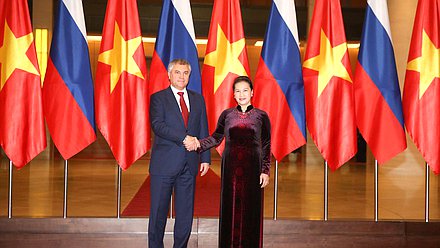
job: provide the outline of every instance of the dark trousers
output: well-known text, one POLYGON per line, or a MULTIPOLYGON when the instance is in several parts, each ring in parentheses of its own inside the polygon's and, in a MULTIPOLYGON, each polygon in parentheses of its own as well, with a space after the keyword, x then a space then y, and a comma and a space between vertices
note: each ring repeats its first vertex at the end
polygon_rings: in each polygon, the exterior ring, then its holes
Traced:
POLYGON ((167 219, 167 215, 169 211, 170 199, 174 188, 175 200, 175 214, 174 237, 174 248, 182 248, 186 247, 191 233, 192 224, 193 220, 194 204, 195 176, 191 174, 187 165, 184 168, 178 175, 172 176, 150 175, 151 183, 150 192, 151 196, 150 213, 148 236, 149 248, 163 248, 164 246, 163 241, 165 228, 167 219))

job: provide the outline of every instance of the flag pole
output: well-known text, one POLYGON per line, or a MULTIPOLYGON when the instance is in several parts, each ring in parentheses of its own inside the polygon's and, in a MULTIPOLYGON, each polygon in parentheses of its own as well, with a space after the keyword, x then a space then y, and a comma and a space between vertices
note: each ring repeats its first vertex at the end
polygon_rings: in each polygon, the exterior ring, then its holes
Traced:
POLYGON ((378 162, 375 158, 374 176, 374 218, 375 222, 378 222, 378 162))
POLYGON ((325 159, 324 165, 325 163, 324 172, 324 221, 327 221, 328 219, 328 164, 326 160, 325 159))
POLYGON ((64 160, 64 191, 63 208, 63 217, 64 219, 67 218, 67 205, 68 181, 68 160, 64 160))
POLYGON ((425 222, 429 222, 429 207, 430 199, 429 201, 430 181, 430 174, 429 167, 428 163, 425 163, 425 222))
POLYGON ((170 219, 173 219, 173 202, 174 192, 171 196, 170 201, 170 209, 169 216, 170 214, 170 219))
POLYGON ((273 220, 277 220, 277 214, 278 196, 278 162, 279 161, 275 160, 275 171, 274 188, 274 205, 273 216, 273 220))
POLYGON ((121 201, 121 178, 122 170, 120 166, 118 165, 117 164, 118 169, 118 173, 117 194, 117 218, 120 219, 121 201))
POLYGON ((9 219, 12 218, 12 184, 13 186, 12 182, 13 176, 12 178, 13 168, 13 164, 11 160, 9 160, 9 179, 8 202, 8 217, 9 219))

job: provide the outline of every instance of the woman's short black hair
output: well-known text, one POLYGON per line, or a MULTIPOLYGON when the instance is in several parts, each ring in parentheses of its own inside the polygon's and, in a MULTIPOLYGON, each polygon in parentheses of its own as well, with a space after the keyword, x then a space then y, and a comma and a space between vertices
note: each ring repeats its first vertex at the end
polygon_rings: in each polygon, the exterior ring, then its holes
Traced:
POLYGON ((251 90, 253 90, 253 85, 251 79, 247 76, 240 76, 236 77, 233 83, 233 90, 235 90, 235 85, 240 82, 246 82, 248 83, 251 90))

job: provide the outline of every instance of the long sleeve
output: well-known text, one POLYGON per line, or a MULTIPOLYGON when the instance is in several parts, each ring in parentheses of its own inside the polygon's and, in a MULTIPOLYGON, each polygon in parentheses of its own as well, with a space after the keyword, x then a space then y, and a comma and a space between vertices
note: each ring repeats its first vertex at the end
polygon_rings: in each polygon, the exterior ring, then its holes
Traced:
MULTIPOLYGON (((200 132, 199 136, 200 138, 204 138, 208 136, 209 135, 207 118, 206 107, 203 97, 202 100, 203 104, 202 111, 202 115, 200 119, 200 132)), ((211 163, 211 155, 210 151, 205 151, 200 154, 200 162, 203 163, 211 163)))
POLYGON ((262 156, 261 173, 264 173, 269 175, 270 171, 271 148, 271 130, 270 121, 268 116, 265 112, 263 116, 262 114, 262 127, 261 134, 262 152, 262 156))
POLYGON ((178 145, 182 145, 182 142, 186 135, 186 130, 182 128, 181 129, 175 128, 168 126, 165 120, 165 115, 167 111, 163 102, 161 102, 161 98, 157 94, 153 94, 150 99, 150 115, 151 125, 154 133, 164 139, 174 142, 178 145))
POLYGON ((223 111, 218 120, 217 126, 216 129, 212 135, 200 140, 200 144, 201 146, 199 152, 202 152, 219 145, 222 141, 224 137, 225 129, 225 125, 226 111, 223 111))

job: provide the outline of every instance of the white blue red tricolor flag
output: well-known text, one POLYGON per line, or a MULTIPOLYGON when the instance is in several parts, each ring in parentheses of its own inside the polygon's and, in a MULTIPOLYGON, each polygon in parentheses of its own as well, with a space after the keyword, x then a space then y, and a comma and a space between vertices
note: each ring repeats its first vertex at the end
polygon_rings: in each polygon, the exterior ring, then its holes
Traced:
POLYGON ((275 158, 279 161, 286 155, 306 143, 305 105, 304 107, 304 85, 302 77, 302 71, 296 15, 294 1, 288 0, 274 0, 272 4, 268 25, 255 80, 255 92, 254 105, 266 111, 270 118, 272 125, 272 152, 275 158))
POLYGON ((369 0, 366 8, 366 12, 354 83, 355 93, 356 117, 358 127, 362 135, 368 144, 379 164, 384 163, 399 153, 406 149, 406 138, 404 130, 404 124, 401 97, 395 61, 389 21, 387 4, 386 0, 369 0))
POLYGON ((65 160, 68 159, 82 150, 96 139, 95 128, 93 86, 83 9, 81 0, 63 0, 59 2, 57 16, 55 20, 55 24, 45 80, 43 86, 43 106, 45 118, 54 143, 65 160))
POLYGON ((188 89, 201 93, 201 79, 197 49, 195 41, 195 34, 190 5, 189 0, 164 0, 158 30, 158 32, 150 69, 149 90, 150 95, 169 86, 167 70, 168 64, 174 59, 180 58, 188 60, 191 65, 191 74, 188 86, 188 89))

